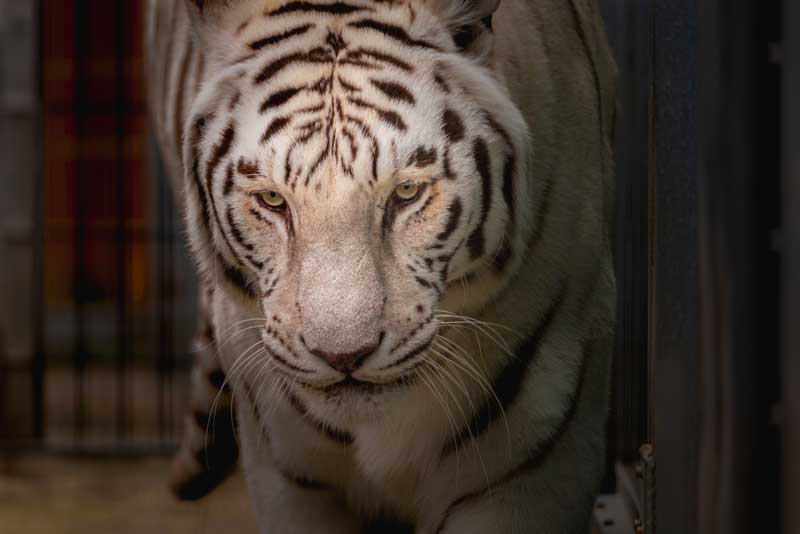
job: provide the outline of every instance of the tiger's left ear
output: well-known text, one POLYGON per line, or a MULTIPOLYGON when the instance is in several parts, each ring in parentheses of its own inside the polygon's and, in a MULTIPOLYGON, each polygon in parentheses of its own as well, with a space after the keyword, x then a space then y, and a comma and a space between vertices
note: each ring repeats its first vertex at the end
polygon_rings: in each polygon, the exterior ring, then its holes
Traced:
POLYGON ((491 25, 491 18, 497 10, 500 4, 501 0, 469 0, 468 3, 476 17, 482 21, 488 19, 491 25))
POLYGON ((196 38, 207 51, 216 56, 223 56, 234 41, 231 37, 238 27, 254 13, 258 6, 253 0, 183 0, 190 17, 193 32, 196 38))

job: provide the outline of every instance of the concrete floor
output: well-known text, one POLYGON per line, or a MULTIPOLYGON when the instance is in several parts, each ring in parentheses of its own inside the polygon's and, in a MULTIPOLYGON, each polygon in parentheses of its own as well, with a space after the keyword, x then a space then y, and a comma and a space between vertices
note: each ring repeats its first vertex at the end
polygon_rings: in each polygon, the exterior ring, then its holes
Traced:
POLYGON ((26 455, 14 458, 0 456, 0 534, 192 534, 217 533, 250 534, 256 532, 252 512, 241 476, 234 477, 209 497, 197 503, 181 503, 173 499, 164 487, 169 465, 168 459, 112 460, 89 458, 67 458, 44 455, 26 455))
MULTIPOLYGON (((0 455, 0 534, 256 534, 255 522, 244 483, 240 473, 230 479, 207 498, 195 503, 183 503, 175 500, 166 490, 165 483, 170 461, 164 458, 131 460, 68 457, 38 454, 13 457, 0 455)), ((619 529, 623 525, 600 520, 592 534, 611 534, 631 532, 633 528, 619 529)), ((605 505, 601 506, 606 516, 612 511, 605 505)))

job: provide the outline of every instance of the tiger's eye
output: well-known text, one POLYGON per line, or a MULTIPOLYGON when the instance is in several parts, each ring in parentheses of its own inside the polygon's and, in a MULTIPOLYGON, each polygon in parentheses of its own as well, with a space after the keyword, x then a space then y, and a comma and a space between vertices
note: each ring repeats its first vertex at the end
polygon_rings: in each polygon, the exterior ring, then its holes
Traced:
POLYGON ((402 201, 407 202, 415 199, 419 195, 421 191, 421 187, 419 184, 412 182, 405 182, 400 184, 395 188, 394 193, 396 197, 402 201))
POLYGON ((263 192, 258 195, 258 199, 261 204, 268 208, 273 209, 281 209, 286 205, 286 201, 284 197, 278 192, 274 190, 268 190, 263 192))

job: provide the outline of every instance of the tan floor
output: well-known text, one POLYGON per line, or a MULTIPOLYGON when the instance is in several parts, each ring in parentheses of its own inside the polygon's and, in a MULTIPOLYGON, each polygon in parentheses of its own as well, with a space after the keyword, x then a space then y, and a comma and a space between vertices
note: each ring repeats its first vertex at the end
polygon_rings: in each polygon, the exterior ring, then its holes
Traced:
POLYGON ((198 503, 179 503, 166 491, 164 482, 169 463, 166 459, 120 460, 62 458, 40 455, 27 456, 12 459, 0 456, 0 534, 194 534, 215 533, 248 534, 255 533, 254 521, 241 476, 234 477, 208 498, 198 503))
MULTIPOLYGON (((164 483, 169 464, 167 459, 118 460, 28 455, 16 458, 0 457, 0 534, 256 534, 255 524, 241 474, 232 478, 210 496, 197 503, 179 503, 166 491, 164 483)), ((632 531, 596 528, 592 534, 632 531)))

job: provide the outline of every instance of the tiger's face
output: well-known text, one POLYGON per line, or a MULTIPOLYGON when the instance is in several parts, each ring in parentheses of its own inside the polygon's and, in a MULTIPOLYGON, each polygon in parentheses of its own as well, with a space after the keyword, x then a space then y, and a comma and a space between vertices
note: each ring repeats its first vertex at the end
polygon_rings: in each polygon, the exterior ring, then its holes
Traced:
POLYGON ((479 63, 459 50, 445 22, 422 3, 314 3, 288 2, 251 14, 235 27, 236 46, 219 55, 216 75, 207 83, 194 106, 185 145, 185 161, 191 195, 188 212, 194 249, 209 273, 221 273, 223 287, 256 302, 264 317, 260 335, 273 370, 310 391, 352 398, 405 386, 431 355, 429 350, 439 327, 438 314, 483 305, 514 271, 521 221, 514 213, 527 194, 518 174, 523 172, 525 127, 519 114, 479 63))

